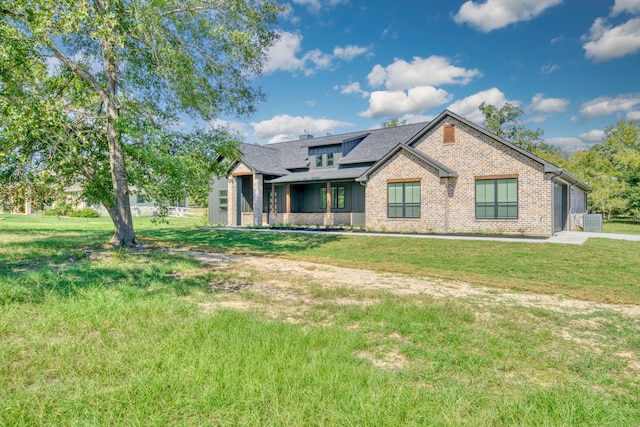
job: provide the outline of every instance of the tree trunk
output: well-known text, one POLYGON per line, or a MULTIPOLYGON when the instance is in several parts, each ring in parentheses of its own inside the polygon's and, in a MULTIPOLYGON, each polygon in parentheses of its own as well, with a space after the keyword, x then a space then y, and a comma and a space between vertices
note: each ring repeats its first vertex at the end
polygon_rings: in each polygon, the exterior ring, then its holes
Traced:
POLYGON ((114 47, 111 42, 103 40, 101 43, 107 87, 107 94, 105 102, 106 116, 106 132, 109 149, 110 168, 115 199, 113 208, 108 210, 114 224, 115 230, 110 242, 115 246, 134 246, 138 244, 134 231, 130 206, 128 185, 121 143, 121 135, 115 124, 119 116, 119 109, 117 97, 118 85, 116 64, 114 47))

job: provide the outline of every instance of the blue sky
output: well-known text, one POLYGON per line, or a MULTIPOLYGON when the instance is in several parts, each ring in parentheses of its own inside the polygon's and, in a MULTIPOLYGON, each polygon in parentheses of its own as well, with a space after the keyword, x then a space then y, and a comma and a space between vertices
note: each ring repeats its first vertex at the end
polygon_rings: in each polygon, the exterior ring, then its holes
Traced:
POLYGON ((281 39, 270 51, 264 74, 254 82, 267 94, 267 100, 258 105, 258 111, 249 121, 217 120, 213 126, 226 126, 239 133, 246 142, 262 144, 296 138, 305 130, 317 136, 375 128, 390 117, 398 117, 411 123, 430 120, 447 108, 481 125, 482 118, 477 107, 482 101, 499 106, 509 101, 523 109, 528 127, 542 129, 546 140, 570 152, 587 147, 602 140, 604 129, 622 119, 640 119, 640 0, 503 0, 419 2, 411 1, 293 0, 287 3, 278 27, 281 39))

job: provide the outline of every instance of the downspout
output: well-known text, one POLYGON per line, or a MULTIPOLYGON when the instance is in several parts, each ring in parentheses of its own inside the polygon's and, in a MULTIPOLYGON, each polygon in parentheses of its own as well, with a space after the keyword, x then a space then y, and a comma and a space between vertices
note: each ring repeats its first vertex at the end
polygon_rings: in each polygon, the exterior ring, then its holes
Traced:
MULTIPOLYGON (((364 225, 366 228, 367 222, 367 211, 366 206, 367 200, 366 185, 366 181, 359 181, 360 184, 364 187, 365 187, 365 191, 364 208, 364 225)), ((367 177, 368 179, 368 176, 367 177)))
POLYGON ((567 195, 568 217, 569 217, 568 222, 568 227, 569 231, 573 231, 573 225, 572 204, 572 191, 576 184, 569 184, 568 189, 567 195))

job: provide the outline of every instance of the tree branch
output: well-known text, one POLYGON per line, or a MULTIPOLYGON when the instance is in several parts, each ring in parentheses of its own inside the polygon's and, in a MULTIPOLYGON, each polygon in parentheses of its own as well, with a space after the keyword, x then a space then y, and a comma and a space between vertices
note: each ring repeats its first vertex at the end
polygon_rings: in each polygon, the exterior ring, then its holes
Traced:
POLYGON ((48 35, 50 46, 57 58, 66 65, 77 75, 87 82, 93 89, 105 102, 108 101, 108 95, 105 90, 91 74, 80 67, 79 64, 74 61, 66 55, 59 49, 50 35, 48 35))
POLYGON ((177 14, 182 13, 186 13, 203 11, 207 10, 220 8, 223 2, 218 2, 220 3, 200 6, 196 6, 189 8, 184 8, 168 11, 160 15, 162 18, 177 14))

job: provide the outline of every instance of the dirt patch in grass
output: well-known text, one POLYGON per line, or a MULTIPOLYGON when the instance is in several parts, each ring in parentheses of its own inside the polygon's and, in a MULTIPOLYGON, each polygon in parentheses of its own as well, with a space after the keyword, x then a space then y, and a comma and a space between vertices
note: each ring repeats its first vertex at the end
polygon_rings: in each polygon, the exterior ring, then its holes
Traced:
MULTIPOLYGON (((612 351, 612 344, 606 337, 606 329, 615 321, 607 318, 607 313, 626 317, 636 324, 640 321, 640 306, 602 303, 571 299, 563 296, 535 294, 474 285, 465 282, 378 272, 362 269, 340 267, 309 262, 275 258, 238 255, 223 255, 189 251, 188 253, 208 267, 217 269, 234 278, 227 283, 215 283, 216 289, 226 291, 221 299, 200 304, 204 311, 210 313, 222 309, 248 311, 292 323, 324 327, 334 325, 334 309, 330 306, 370 306, 392 296, 420 295, 435 298, 453 298, 464 303, 475 312, 476 319, 498 321, 504 308, 532 308, 576 318, 568 320, 566 326, 546 327, 541 333, 555 336, 589 349, 595 356, 612 351)), ((402 342, 401 336, 374 337, 375 347, 360 352, 358 356, 368 360, 380 369, 402 369, 408 362, 398 347, 402 342)), ((627 359, 629 372, 637 372, 640 365, 636 354, 627 359)), ((535 313, 522 311, 523 322, 537 322, 535 313)), ((358 324, 345 327, 359 329, 358 324)), ((416 305, 424 300, 416 299, 416 305)))
MULTIPOLYGON (((371 302, 356 298, 359 292, 387 292, 397 295, 425 295, 437 298, 451 298, 472 299, 487 305, 519 306, 544 309, 562 313, 579 314, 590 314, 602 311, 611 311, 635 319, 640 318, 640 306, 636 305, 608 304, 571 299, 562 296, 524 293, 473 285, 459 281, 450 281, 425 277, 413 277, 389 273, 382 273, 354 268, 347 268, 293 260, 248 256, 226 255, 222 256, 198 252, 196 258, 218 265, 225 264, 227 270, 245 275, 252 275, 261 279, 260 285, 250 287, 251 291, 278 300, 294 298, 298 302, 317 302, 319 298, 308 298, 308 289, 311 285, 329 290, 338 288, 343 291, 351 294, 332 298, 337 302, 342 298, 342 303, 367 304, 371 302)), ((584 326, 595 329, 600 328, 603 323, 591 318, 584 326)))

